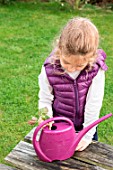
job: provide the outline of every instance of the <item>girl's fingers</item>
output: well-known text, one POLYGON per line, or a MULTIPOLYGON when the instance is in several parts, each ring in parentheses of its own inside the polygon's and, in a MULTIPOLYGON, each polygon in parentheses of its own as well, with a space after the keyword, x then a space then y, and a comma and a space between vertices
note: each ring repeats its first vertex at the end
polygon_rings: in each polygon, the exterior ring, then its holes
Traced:
POLYGON ((79 151, 81 147, 79 145, 76 147, 76 151, 79 151))
POLYGON ((54 122, 55 121, 49 122, 49 123, 48 127, 49 125, 49 130, 51 130, 52 126, 54 122))
POLYGON ((86 147, 87 146, 83 146, 79 148, 78 147, 78 151, 83 151, 86 147))
POLYGON ((37 118, 36 117, 32 117, 32 119, 28 121, 28 124, 33 125, 37 122, 37 118))
POLYGON ((83 140, 81 140, 78 145, 76 149, 76 151, 82 151, 87 148, 87 147, 90 143, 83 140))
POLYGON ((33 120, 29 120, 28 123, 28 124, 33 125, 37 122, 33 120))

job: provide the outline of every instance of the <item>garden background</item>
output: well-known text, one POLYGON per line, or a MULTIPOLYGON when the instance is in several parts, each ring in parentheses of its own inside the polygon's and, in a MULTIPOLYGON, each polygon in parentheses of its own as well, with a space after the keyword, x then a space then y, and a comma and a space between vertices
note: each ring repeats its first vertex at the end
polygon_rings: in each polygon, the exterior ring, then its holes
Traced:
MULTIPOLYGON (((56 2, 40 2, 17 2, 10 4, 0 6, 0 163, 5 163, 4 160, 5 156, 14 148, 19 141, 24 139, 24 136, 34 127, 27 124, 28 120, 33 116, 37 116, 38 109, 37 105, 38 101, 38 93, 39 89, 38 84, 38 76, 40 72, 42 64, 51 51, 53 47, 53 43, 56 37, 59 35, 60 31, 70 18, 77 16, 86 17, 90 19, 97 27, 100 33, 100 48, 104 49, 107 55, 107 59, 106 62, 109 68, 106 74, 106 79, 105 94, 100 116, 102 116, 108 113, 113 112, 113 11, 109 9, 102 8, 98 6, 87 4, 78 9, 74 10, 68 5, 63 4, 56 2)), ((99 133, 99 141, 112 145, 113 145, 113 117, 101 123, 98 127, 99 133)))

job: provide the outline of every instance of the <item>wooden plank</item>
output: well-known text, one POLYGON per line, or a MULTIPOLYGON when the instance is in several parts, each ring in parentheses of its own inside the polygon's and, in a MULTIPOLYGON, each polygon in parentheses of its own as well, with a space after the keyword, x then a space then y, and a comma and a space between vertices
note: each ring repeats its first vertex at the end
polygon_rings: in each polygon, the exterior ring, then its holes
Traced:
POLYGON ((104 168, 94 165, 90 164, 92 163, 87 163, 83 161, 80 161, 75 158, 75 155, 74 157, 64 161, 55 161, 51 163, 48 163, 40 161, 36 155, 32 144, 22 141, 9 153, 9 154, 5 159, 6 161, 10 163, 16 167, 21 169, 22 170, 54 170, 105 170, 104 168))
POLYGON ((0 170, 19 170, 17 169, 3 164, 0 164, 0 170))
POLYGON ((74 156, 72 156, 79 160, 90 163, 94 165, 100 166, 104 168, 109 170, 113 170, 113 146, 108 145, 103 143, 97 142, 95 142, 91 144, 90 143, 89 147, 82 152, 76 152, 74 156))
MULTIPOLYGON (((25 137, 24 140, 25 141, 29 143, 31 143, 32 142, 33 134, 36 128, 35 126, 25 137)), ((40 131, 37 136, 37 139, 39 139, 40 133, 42 131, 40 131)))

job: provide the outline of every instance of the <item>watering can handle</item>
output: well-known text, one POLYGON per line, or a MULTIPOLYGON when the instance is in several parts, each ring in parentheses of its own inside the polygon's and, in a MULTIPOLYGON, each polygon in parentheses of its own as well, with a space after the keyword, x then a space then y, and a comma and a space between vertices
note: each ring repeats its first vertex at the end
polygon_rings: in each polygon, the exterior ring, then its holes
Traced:
POLYGON ((39 127, 38 125, 34 132, 33 139, 36 139, 37 134, 42 127, 48 123, 56 120, 62 120, 68 122, 72 127, 73 125, 73 124, 71 120, 65 117, 55 117, 48 119, 39 124, 39 127))
POLYGON ((39 141, 36 140, 37 135, 40 129, 45 125, 50 122, 57 120, 62 120, 67 122, 72 126, 73 126, 73 122, 69 119, 65 117, 54 117, 49 119, 48 119, 42 122, 42 124, 41 122, 39 126, 37 126, 34 132, 33 137, 33 145, 37 154, 39 154, 42 160, 47 162, 51 162, 52 160, 49 159, 42 151, 40 147, 39 141))
POLYGON ((45 125, 50 122, 57 120, 61 120, 62 122, 62 120, 68 122, 72 127, 73 125, 72 121, 68 118, 64 117, 54 117, 50 118, 46 120, 39 124, 41 125, 38 126, 40 130, 44 125, 45 125))

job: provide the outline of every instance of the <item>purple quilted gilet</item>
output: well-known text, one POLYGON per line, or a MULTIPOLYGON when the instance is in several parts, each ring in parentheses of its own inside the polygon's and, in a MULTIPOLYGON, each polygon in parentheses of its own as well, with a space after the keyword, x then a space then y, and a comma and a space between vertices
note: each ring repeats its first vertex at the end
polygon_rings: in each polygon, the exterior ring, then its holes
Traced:
POLYGON ((70 118, 73 122, 76 130, 78 131, 82 129, 83 128, 84 116, 84 110, 86 102, 86 98, 87 96, 88 90, 91 84, 93 79, 97 74, 100 67, 104 70, 106 71, 107 69, 107 67, 105 63, 106 55, 103 50, 99 49, 98 52, 98 57, 96 63, 92 69, 91 71, 86 72, 86 69, 82 70, 78 77, 75 80, 71 78, 68 74, 64 73, 64 71, 61 67, 60 63, 57 59, 56 64, 54 64, 54 65, 50 63, 50 55, 46 60, 44 64, 46 71, 47 76, 50 84, 52 86, 53 90, 54 99, 52 107, 53 107, 53 116, 64 116, 70 118))

